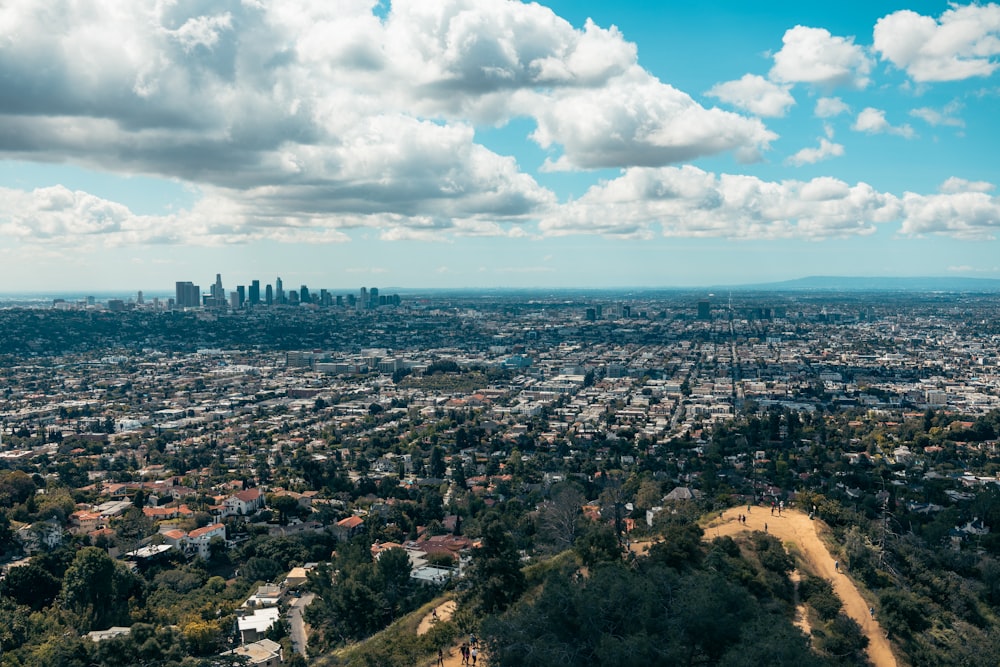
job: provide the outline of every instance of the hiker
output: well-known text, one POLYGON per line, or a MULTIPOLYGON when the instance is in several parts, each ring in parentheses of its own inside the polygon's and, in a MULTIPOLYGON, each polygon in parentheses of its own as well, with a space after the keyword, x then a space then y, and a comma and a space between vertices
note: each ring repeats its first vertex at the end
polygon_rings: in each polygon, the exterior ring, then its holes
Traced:
POLYGON ((463 643, 460 648, 460 652, 462 657, 461 660, 461 664, 468 664, 469 658, 469 648, 467 644, 463 643))
POLYGON ((471 647, 471 663, 473 667, 476 665, 477 658, 478 652, 477 648, 473 647, 472 649, 471 647))
POLYGON ((768 531, 768 526, 766 522, 764 524, 764 532, 767 533, 768 531))
POLYGON ((444 663, 444 657, 442 648, 439 648, 438 651, 437 659, 437 663, 438 667, 443 667, 444 663))
POLYGON ((839 572, 839 561, 836 561, 836 559, 834 564, 835 566, 835 570, 839 572))
POLYGON ((869 611, 872 619, 873 617, 874 619, 874 608, 870 606, 869 611))

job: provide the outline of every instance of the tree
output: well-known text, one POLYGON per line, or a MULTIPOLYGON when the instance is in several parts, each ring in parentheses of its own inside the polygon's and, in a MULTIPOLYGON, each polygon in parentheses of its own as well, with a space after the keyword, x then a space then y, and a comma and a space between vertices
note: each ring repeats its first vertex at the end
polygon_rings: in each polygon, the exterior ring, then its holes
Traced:
POLYGON ((572 485, 559 485, 553 492, 551 498, 543 503, 539 511, 539 537, 553 546, 554 550, 559 551, 572 547, 577 536, 579 519, 585 498, 578 488, 572 485))
POLYGON ((429 468, 430 470, 430 477, 439 479, 443 479, 446 471, 446 467, 444 459, 443 450, 440 446, 434 446, 431 452, 429 468))
POLYGON ((302 508, 296 499, 288 495, 270 495, 267 499, 267 506, 279 513, 279 521, 280 525, 287 525, 289 518, 300 515, 302 508))
POLYGON ((387 610, 391 618, 395 618, 399 613, 412 587, 411 570, 411 562, 405 550, 394 548, 382 552, 375 564, 376 571, 383 595, 387 606, 387 610))
POLYGON ((0 581, 0 593, 15 600, 18 604, 30 606, 32 610, 37 611, 51 604, 60 591, 60 582, 44 568, 35 562, 31 562, 26 565, 11 568, 5 578, 0 581))
POLYGON ((620 560, 622 548, 612 528, 607 525, 599 524, 590 526, 576 541, 575 548, 585 565, 592 566, 600 562, 615 561, 620 560))
POLYGON ((95 547, 85 547, 78 552, 65 574, 60 595, 66 607, 77 615, 79 629, 83 631, 106 628, 116 624, 126 624, 128 620, 128 601, 138 590, 138 581, 124 563, 114 560, 104 551, 95 547))
POLYGON ((473 553, 468 575, 468 579, 471 583, 469 597, 478 614, 489 614, 502 611, 518 599, 525 588, 525 579, 521 570, 518 553, 499 516, 494 512, 483 518, 481 540, 481 547, 473 553))

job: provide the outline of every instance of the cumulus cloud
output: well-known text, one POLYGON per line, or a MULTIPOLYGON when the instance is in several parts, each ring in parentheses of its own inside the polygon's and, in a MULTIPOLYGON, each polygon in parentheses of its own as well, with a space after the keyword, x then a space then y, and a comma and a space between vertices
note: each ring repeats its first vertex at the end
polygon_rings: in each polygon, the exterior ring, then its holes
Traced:
POLYGON ((819 146, 815 148, 804 148, 799 151, 787 159, 787 163, 797 166, 801 166, 807 164, 812 164, 833 157, 838 157, 844 155, 844 146, 821 137, 819 146))
POLYGON ((837 116, 850 111, 850 107, 838 97, 822 97, 817 100, 814 113, 818 118, 828 118, 837 116))
POLYGON ((741 79, 717 84, 705 94, 717 98, 721 101, 759 116, 770 117, 779 117, 784 116, 788 109, 796 103, 789 91, 789 86, 779 86, 758 75, 746 74, 741 79))
POLYGON ((885 118, 885 111, 871 107, 867 107, 859 113, 852 127, 853 130, 863 132, 870 134, 878 134, 889 133, 909 139, 915 136, 914 132, 911 126, 907 124, 896 126, 891 125, 885 118))
POLYGON ((937 19, 909 10, 896 11, 878 20, 873 33, 873 47, 883 60, 887 60, 906 72, 916 82, 954 81, 991 75, 1000 65, 993 57, 1000 54, 1000 5, 991 3, 986 5, 973 4, 964 6, 953 4, 937 19))
POLYGON ((532 137, 545 149, 558 143, 563 149, 563 155, 547 165, 552 170, 604 168, 624 165, 643 166, 658 166, 730 150, 738 151, 742 159, 754 160, 777 136, 759 121, 717 109, 704 109, 688 95, 662 82, 636 67, 627 75, 615 78, 599 90, 566 89, 551 98, 535 100, 537 128, 532 137))
POLYGON ((798 25, 786 31, 783 37, 783 46, 774 56, 774 64, 769 75, 772 80, 785 83, 808 83, 826 87, 845 86, 861 89, 868 85, 872 63, 862 47, 855 45, 852 38, 835 36, 825 29, 798 25))
POLYGON ((994 240, 1000 230, 1000 199, 983 191, 958 191, 932 195, 924 195, 906 192, 902 199, 904 214, 902 219, 901 232, 909 235, 937 234, 972 240, 994 240))
POLYGON ((0 155, 30 161, 69 161, 94 169, 168 177, 196 185, 243 222, 232 229, 252 235, 256 228, 313 229, 319 236, 355 225, 410 230, 415 234, 523 233, 519 223, 552 207, 555 196, 521 171, 515 160, 477 145, 473 126, 527 116, 538 123, 533 139, 552 152, 551 168, 570 169, 663 165, 731 150, 744 160, 755 159, 777 137, 758 120, 698 104, 686 94, 656 79, 636 63, 636 48, 615 28, 604 29, 590 21, 579 30, 542 5, 500 0, 395 0, 384 18, 374 14, 374 0, 289 0, 278 3, 225 0, 215 3, 78 3, 71 0, 9 0, 0 7, 0 26, 19 37, 0 48, 4 93, 0 98, 0 155))
POLYGON ((668 237, 715 237, 744 239, 795 238, 818 239, 872 234, 877 225, 897 219, 901 211, 898 199, 892 195, 878 192, 864 182, 853 185, 833 178, 819 178, 808 181, 769 182, 751 176, 709 173, 691 166, 653 169, 635 168, 626 170, 621 177, 593 186, 583 197, 562 207, 542 219, 540 229, 546 235, 597 234, 608 236, 651 236, 658 231, 668 237))

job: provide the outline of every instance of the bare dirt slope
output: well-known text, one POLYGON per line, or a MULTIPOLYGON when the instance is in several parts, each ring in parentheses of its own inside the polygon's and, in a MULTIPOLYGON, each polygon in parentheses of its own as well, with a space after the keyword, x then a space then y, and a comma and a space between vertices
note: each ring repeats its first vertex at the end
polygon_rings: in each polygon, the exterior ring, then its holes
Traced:
POLYGON ((446 621, 450 620, 456 608, 456 602, 453 600, 448 600, 436 607, 432 612, 427 614, 421 621, 416 632, 418 636, 426 634, 434 624, 439 621, 446 621))
POLYGON ((850 578, 835 569, 835 561, 817 534, 818 521, 810 520, 806 514, 800 511, 786 510, 780 515, 771 515, 769 507, 753 507, 749 514, 744 506, 725 511, 721 519, 715 519, 705 530, 705 539, 712 539, 718 536, 731 535, 746 531, 764 530, 766 524, 768 532, 784 542, 793 542, 816 574, 830 581, 838 597, 842 601, 845 613, 858 623, 869 640, 867 652, 870 660, 876 667, 896 667, 897 663, 884 632, 876 620, 872 618, 867 604, 850 578), (741 513, 747 517, 745 526, 736 519, 741 513))

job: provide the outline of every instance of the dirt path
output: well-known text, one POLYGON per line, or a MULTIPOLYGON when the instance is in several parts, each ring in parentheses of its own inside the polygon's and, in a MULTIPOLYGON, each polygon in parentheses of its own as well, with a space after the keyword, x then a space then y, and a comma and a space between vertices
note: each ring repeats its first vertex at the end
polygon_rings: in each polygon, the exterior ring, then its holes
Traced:
POLYGON ((836 593, 843 604, 844 612, 858 623, 869 640, 867 651, 869 659, 876 667, 896 667, 897 663, 884 632, 876 620, 870 616, 869 607, 850 578, 835 569, 835 561, 817 534, 817 521, 810 520, 807 515, 799 511, 787 510, 780 515, 771 515, 768 507, 754 507, 748 515, 744 506, 725 511, 722 518, 713 520, 705 530, 705 539, 712 539, 719 536, 732 535, 745 531, 763 530, 766 524, 768 533, 781 540, 795 543, 816 574, 831 582, 836 593), (736 520, 741 513, 747 517, 745 526, 736 520))
POLYGON ((441 604, 423 618, 419 624, 417 630, 417 635, 419 636, 427 633, 436 622, 450 620, 456 608, 456 602, 453 600, 448 600, 441 604))

